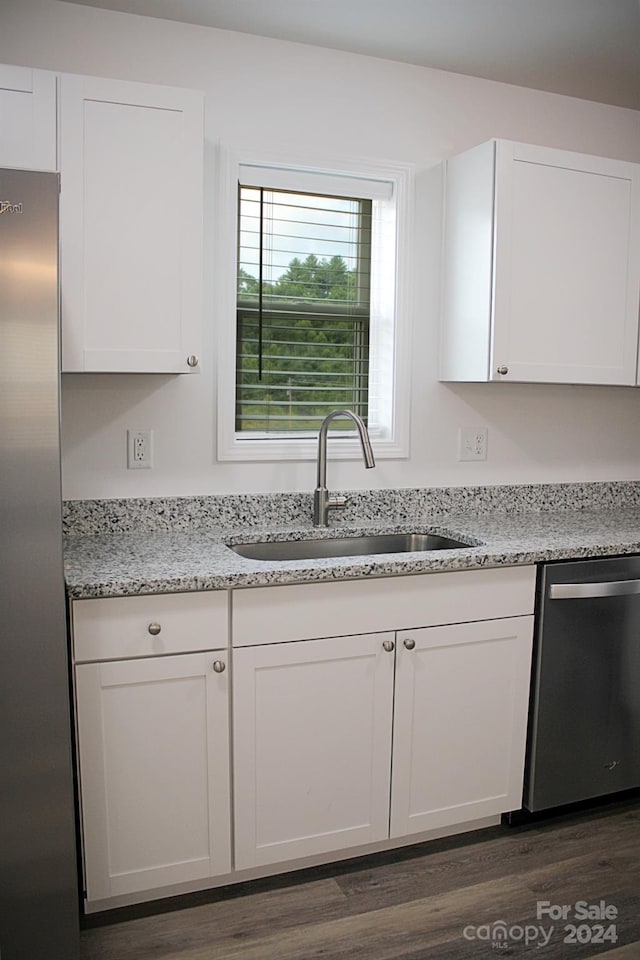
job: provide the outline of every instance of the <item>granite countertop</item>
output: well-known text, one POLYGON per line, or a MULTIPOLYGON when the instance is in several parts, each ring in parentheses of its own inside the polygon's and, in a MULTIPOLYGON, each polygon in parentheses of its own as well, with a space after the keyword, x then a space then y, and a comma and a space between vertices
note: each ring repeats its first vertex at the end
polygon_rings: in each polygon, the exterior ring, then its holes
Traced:
POLYGON ((259 522, 264 503, 255 508, 249 497, 243 501, 244 516, 207 513, 207 521, 194 522, 193 512, 184 523, 184 503, 169 511, 164 500, 160 512, 155 501, 153 523, 137 512, 110 514, 109 526, 78 523, 65 540, 65 576, 70 599, 234 588, 378 576, 404 575, 534 563, 542 561, 633 553, 640 553, 640 504, 633 495, 617 503, 610 497, 581 502, 577 510, 570 500, 555 509, 523 509, 521 500, 509 511, 501 504, 483 501, 473 513, 466 502, 448 504, 460 508, 444 510, 442 501, 437 503, 437 511, 423 509, 424 504, 402 498, 402 509, 397 502, 391 518, 381 521, 379 508, 360 511, 370 516, 358 522, 350 518, 325 530, 314 529, 305 515, 307 504, 302 502, 301 516, 292 516, 289 504, 283 504, 279 515, 270 515, 262 526, 259 522), (406 531, 444 534, 473 544, 459 549, 366 556, 287 561, 255 561, 236 555, 227 543, 406 531), (158 529, 157 516, 163 516, 162 529, 158 529), (291 519, 283 523, 282 512, 291 519), (253 513, 246 515, 247 503, 253 513))

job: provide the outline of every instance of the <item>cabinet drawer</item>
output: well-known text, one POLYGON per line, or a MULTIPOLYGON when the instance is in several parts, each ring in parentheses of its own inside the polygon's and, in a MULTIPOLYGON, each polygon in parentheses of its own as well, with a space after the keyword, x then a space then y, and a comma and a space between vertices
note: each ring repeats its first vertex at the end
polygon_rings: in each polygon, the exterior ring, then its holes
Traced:
POLYGON ((72 626, 74 661, 79 662, 153 656, 226 647, 228 642, 228 595, 226 591, 218 591, 84 600, 74 601, 72 605, 72 626))
POLYGON ((376 632, 533 614, 536 567, 523 566, 350 581, 253 588, 233 592, 233 645, 240 646, 376 632))

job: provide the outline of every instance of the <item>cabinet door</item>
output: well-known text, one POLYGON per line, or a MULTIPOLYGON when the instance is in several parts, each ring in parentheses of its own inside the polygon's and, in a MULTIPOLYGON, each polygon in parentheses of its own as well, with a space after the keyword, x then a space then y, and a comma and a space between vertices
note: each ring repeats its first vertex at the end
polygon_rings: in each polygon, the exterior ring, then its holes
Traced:
POLYGON ((533 617, 519 617, 413 630, 398 634, 398 642, 393 750, 394 755, 391 810, 391 837, 398 837, 487 817, 521 806, 530 672, 533 617))
POLYGON ((568 383, 635 384, 636 376, 640 274, 640 165, 513 143, 498 140, 496 155, 495 235, 493 334, 490 379, 568 383))
POLYGON ((218 673, 212 668, 215 660, 227 661, 225 654, 207 653, 80 665, 76 667, 77 724, 87 900, 92 901, 230 872, 228 671, 218 673))
POLYGON ((62 355, 63 371, 180 373, 198 370, 188 364, 188 356, 198 354, 201 318, 202 249, 203 97, 198 92, 63 74, 60 89, 62 355))
POLYGON ((394 660, 392 635, 376 634, 250 647, 234 650, 234 764, 236 868, 240 869, 288 860, 384 839, 388 834, 390 759, 394 660))
POLYGON ((0 167, 56 171, 56 75, 52 72, 11 65, 0 65, 0 167))

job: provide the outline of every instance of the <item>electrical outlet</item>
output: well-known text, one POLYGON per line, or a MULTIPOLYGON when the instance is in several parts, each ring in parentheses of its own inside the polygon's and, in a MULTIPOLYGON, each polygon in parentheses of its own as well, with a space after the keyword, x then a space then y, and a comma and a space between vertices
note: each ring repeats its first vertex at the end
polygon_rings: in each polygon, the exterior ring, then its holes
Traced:
POLYGON ((459 428, 458 460, 463 461, 486 460, 487 456, 488 430, 485 426, 480 428, 459 428))
POLYGON ((153 467, 153 430, 149 429, 127 430, 127 431, 127 465, 128 469, 149 469, 153 467))

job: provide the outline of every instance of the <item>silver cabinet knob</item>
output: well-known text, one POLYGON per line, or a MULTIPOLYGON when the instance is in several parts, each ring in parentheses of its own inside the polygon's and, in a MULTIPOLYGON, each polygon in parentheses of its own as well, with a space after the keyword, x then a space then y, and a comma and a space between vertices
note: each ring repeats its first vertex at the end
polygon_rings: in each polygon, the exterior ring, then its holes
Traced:
POLYGON ((395 645, 394 641, 390 640, 384 640, 382 645, 384 650, 387 652, 391 652, 395 649, 395 645))
POLYGON ((225 662, 219 660, 215 660, 213 664, 213 671, 219 674, 224 672, 226 668, 225 662))
POLYGON ((403 640, 404 647, 408 650, 413 650, 415 647, 415 640, 411 638, 407 638, 403 640))
POLYGON ((187 365, 192 368, 197 367, 199 363, 199 359, 197 355, 189 355, 187 359, 187 365))
POLYGON ((507 375, 509 371, 508 372, 508 368, 506 365, 502 365, 497 368, 497 373, 501 375, 507 375))
POLYGON ((156 636, 160 634, 161 630, 161 624, 153 622, 148 625, 148 631, 152 636, 156 636))

